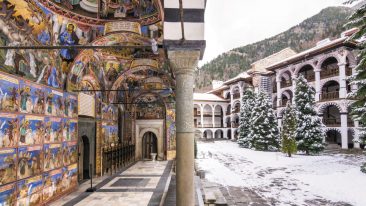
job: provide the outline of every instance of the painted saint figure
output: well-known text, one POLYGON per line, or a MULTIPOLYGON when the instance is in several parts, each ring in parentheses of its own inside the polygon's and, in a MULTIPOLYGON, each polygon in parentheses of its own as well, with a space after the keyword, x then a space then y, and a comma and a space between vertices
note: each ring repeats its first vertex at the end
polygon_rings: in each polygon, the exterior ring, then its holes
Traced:
MULTIPOLYGON (((75 26, 72 24, 68 24, 67 27, 66 31, 62 32, 59 37, 60 45, 70 46, 79 44, 79 39, 76 34, 74 30, 75 30, 75 26)), ((75 57, 77 53, 78 52, 74 49, 61 49, 60 54, 62 59, 68 63, 72 62, 75 57)))

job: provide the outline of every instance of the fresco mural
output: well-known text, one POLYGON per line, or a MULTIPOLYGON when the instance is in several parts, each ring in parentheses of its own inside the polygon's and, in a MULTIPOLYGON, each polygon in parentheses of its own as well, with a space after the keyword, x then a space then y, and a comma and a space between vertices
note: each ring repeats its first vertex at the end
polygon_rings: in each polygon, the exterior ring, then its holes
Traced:
POLYGON ((62 150, 61 144, 44 144, 44 171, 48 171, 62 167, 63 163, 63 159, 62 150))
POLYGON ((16 188, 16 184, 14 183, 3 186, 0 186, 0 205, 7 206, 12 206, 16 204, 17 194, 18 194, 16 188))
POLYGON ((19 181, 18 181, 17 185, 18 189, 18 196, 17 205, 25 205, 34 206, 39 205, 42 201, 43 178, 41 174, 40 175, 34 177, 19 181))
POLYGON ((0 111, 11 112, 17 112, 19 107, 19 95, 18 91, 19 85, 19 80, 16 79, 6 75, 0 73, 0 111))
POLYGON ((166 120, 167 136, 167 140, 168 150, 175 150, 176 148, 176 131, 175 118, 175 109, 167 109, 166 116, 166 120))
POLYGON ((14 147, 17 145, 19 132, 18 127, 18 118, 16 114, 14 114, 0 113, 0 148, 14 147))
POLYGON ((118 137, 118 125, 108 122, 102 122, 102 131, 103 143, 104 146, 109 146, 117 144, 119 140, 118 137))
POLYGON ((64 122, 62 118, 49 118, 50 123, 51 123, 49 139, 45 139, 44 143, 48 143, 61 142, 63 138, 64 130, 63 132, 64 122))
POLYGON ((22 179, 30 177, 36 175, 41 174, 42 168, 43 157, 42 150, 42 146, 33 146, 29 147, 20 147, 18 150, 18 162, 17 171, 18 179, 22 179))
POLYGON ((12 182, 16 180, 16 164, 17 158, 16 149, 3 149, 1 150, 0 151, 0 185, 3 185, 12 182))
POLYGON ((44 129, 44 117, 40 116, 24 115, 19 115, 19 119, 20 127, 19 132, 20 130, 19 141, 19 146, 30 145, 41 144, 45 135, 44 134, 45 130, 44 129))
POLYGON ((20 84, 20 112, 24 113, 33 114, 44 114, 45 112, 45 96, 43 87, 39 85, 31 84, 29 82, 21 81, 20 84))
POLYGON ((147 94, 137 98, 135 102, 137 106, 136 107, 136 119, 163 119, 164 117, 164 112, 165 108, 164 104, 156 95, 152 94, 147 94))
POLYGON ((67 166, 71 164, 77 163, 78 154, 78 150, 77 148, 78 146, 76 141, 74 142, 63 142, 63 162, 64 166, 67 166))
POLYGON ((69 119, 71 120, 68 120, 69 124, 69 130, 70 138, 65 140, 68 141, 72 141, 77 140, 77 136, 78 138, 77 133, 78 129, 77 126, 78 128, 77 122, 78 124, 77 120, 73 119, 69 119))
POLYGON ((62 184, 63 168, 55 170, 43 174, 43 194, 42 192, 43 201, 46 202, 50 200, 58 195, 62 194, 62 184))
POLYGON ((76 95, 68 93, 64 93, 65 101, 65 117, 73 118, 77 118, 78 116, 78 100, 76 95))
POLYGON ((62 185, 62 191, 66 191, 73 187, 77 186, 78 182, 77 177, 77 164, 73 164, 64 168, 63 172, 62 185))

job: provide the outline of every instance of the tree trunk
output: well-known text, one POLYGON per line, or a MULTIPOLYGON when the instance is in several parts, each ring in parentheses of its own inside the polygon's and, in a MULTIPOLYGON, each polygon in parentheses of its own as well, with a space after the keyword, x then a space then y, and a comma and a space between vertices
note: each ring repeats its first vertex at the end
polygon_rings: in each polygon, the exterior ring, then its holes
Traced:
POLYGON ((288 156, 291 157, 291 152, 288 152, 288 156))

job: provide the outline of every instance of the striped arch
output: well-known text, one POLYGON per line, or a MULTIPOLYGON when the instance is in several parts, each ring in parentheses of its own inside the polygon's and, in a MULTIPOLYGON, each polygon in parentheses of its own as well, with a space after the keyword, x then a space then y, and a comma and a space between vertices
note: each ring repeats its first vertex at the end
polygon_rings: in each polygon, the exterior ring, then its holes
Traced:
POLYGON ((313 64, 309 61, 307 61, 305 62, 298 65, 297 64, 294 72, 294 75, 297 77, 300 70, 306 66, 308 66, 308 65, 312 67, 314 71, 315 69, 316 68, 314 64, 313 64))
POLYGON ((287 89, 281 92, 281 99, 283 94, 284 95, 290 100, 291 99, 292 99, 294 94, 293 94, 292 90, 288 89, 287 89))
POLYGON ((340 86, 339 77, 331 77, 333 78, 329 78, 321 80, 320 87, 321 91, 322 90, 324 85, 329 82, 332 81, 333 81, 337 82, 340 86))
POLYGON ((326 55, 322 55, 319 59, 318 64, 320 67, 321 69, 322 64, 328 59, 333 57, 334 58, 336 59, 338 63, 342 62, 341 56, 337 53, 333 53, 335 52, 327 54, 326 55))
POLYGON ((280 70, 278 75, 281 77, 282 77, 282 76, 285 72, 289 72, 293 77, 294 71, 293 73, 293 68, 290 67, 280 70))
POLYGON ((327 127, 324 129, 324 133, 327 133, 329 131, 336 131, 340 133, 341 134, 342 134, 341 130, 338 128, 331 127, 327 127))
POLYGON ((342 108, 338 103, 334 102, 328 102, 320 105, 318 110, 318 114, 323 114, 325 109, 330 106, 336 106, 338 109, 340 113, 344 112, 342 108))

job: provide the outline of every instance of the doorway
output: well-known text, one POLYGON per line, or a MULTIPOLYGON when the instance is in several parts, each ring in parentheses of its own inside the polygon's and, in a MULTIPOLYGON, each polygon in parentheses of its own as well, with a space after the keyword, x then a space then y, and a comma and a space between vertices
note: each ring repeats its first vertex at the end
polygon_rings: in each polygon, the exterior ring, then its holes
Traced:
POLYGON ((143 135, 142 148, 142 155, 143 159, 151 159, 150 153, 157 153, 157 139, 156 135, 152 132, 147 132, 143 135))
POLYGON ((90 154, 90 145, 88 137, 84 135, 83 137, 82 135, 83 149, 82 151, 83 157, 82 156, 83 162, 83 179, 90 179, 90 171, 89 166, 90 158, 89 160, 90 154))

